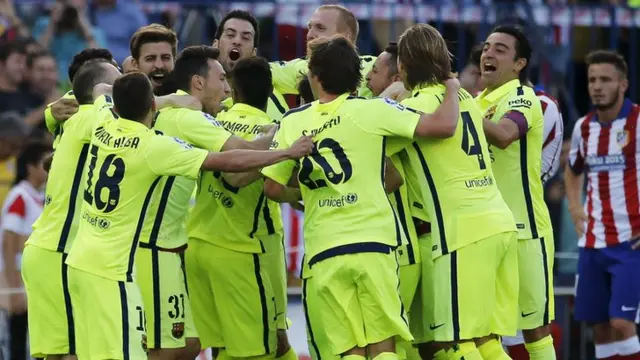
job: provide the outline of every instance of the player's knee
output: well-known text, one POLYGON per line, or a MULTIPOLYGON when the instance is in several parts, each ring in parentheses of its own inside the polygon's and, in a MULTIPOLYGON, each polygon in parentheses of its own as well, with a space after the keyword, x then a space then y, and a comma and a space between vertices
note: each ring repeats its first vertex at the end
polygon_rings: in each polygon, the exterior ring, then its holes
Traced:
POLYGON ((523 336, 524 339, 526 343, 532 343, 540 340, 550 335, 550 327, 549 325, 546 325, 533 329, 526 330, 522 330, 523 336))
POLYGON ((610 343, 615 342, 615 331, 610 324, 611 323, 601 323, 593 324, 593 328, 594 344, 606 344, 610 343))
POLYGON ((632 321, 626 320, 628 319, 612 318, 609 323, 615 334, 622 339, 626 339, 635 335, 636 333, 636 324, 632 321))
POLYGON ((357 347, 355 347, 351 349, 340 355, 342 357, 350 355, 356 355, 366 357, 367 353, 365 348, 357 347))
POLYGON ((186 345, 183 351, 183 356, 180 357, 184 360, 192 360, 196 358, 199 354, 201 350, 201 344, 199 338, 187 338, 186 341, 186 345))
POLYGON ((378 355, 384 353, 396 353, 395 339, 396 338, 392 337, 377 343, 367 345, 367 351, 369 355, 372 359, 378 355))

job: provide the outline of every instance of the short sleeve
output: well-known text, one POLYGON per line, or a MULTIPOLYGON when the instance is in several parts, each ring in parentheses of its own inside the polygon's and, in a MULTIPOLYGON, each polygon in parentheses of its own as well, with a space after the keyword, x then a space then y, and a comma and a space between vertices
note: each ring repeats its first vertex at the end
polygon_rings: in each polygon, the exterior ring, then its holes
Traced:
POLYGON ((107 120, 117 118, 117 115, 112 111, 113 101, 111 97, 106 95, 102 95, 95 100, 93 106, 93 115, 84 118, 76 124, 77 127, 76 132, 84 142, 90 142, 93 131, 97 126, 99 124, 107 120))
POLYGON ((272 74, 272 80, 274 88, 282 94, 298 94, 298 90, 297 86, 302 76, 307 73, 308 69, 307 68, 308 64, 306 60, 302 58, 298 58, 284 63, 283 61, 270 63, 272 74))
POLYGON ((421 112, 400 104, 393 100, 386 98, 375 98, 375 99, 366 100, 366 115, 361 121, 357 121, 358 126, 367 132, 382 136, 399 137, 412 140, 420 118, 421 112))
MULTIPOLYGON (((266 177, 271 179, 282 185, 288 184, 291 175, 296 165, 296 162, 292 160, 286 160, 261 169, 262 174, 266 177)), ((277 132, 272 143, 271 149, 274 150, 286 149, 292 145, 287 142, 285 134, 285 128, 281 126, 277 132)))
POLYGON ((534 109, 540 109, 535 105, 539 104, 539 100, 535 96, 533 92, 523 91, 518 90, 507 99, 506 106, 502 115, 498 120, 499 121, 503 118, 508 118, 517 124, 520 132, 520 136, 523 136, 527 133, 528 129, 535 125, 533 122, 537 120, 534 113, 534 109), (533 96, 527 96, 531 94, 533 96))
POLYGON ((199 148, 208 150, 214 152, 220 152, 226 142, 233 134, 225 129, 218 121, 209 114, 199 111, 191 111, 189 115, 182 118, 177 124, 178 129, 180 133, 180 138, 199 148))
POLYGON ((585 119, 580 119, 575 125, 572 133, 571 140, 571 146, 569 154, 569 165, 572 170, 575 174, 581 174, 584 170, 584 160, 585 155, 583 150, 582 127, 585 119))
POLYGON ((26 217, 26 205, 22 195, 17 195, 11 202, 7 207, 5 213, 2 217, 2 229, 7 230, 22 235, 26 235, 25 230, 24 232, 25 226, 24 225, 26 217))
POLYGON ((147 163, 151 170, 156 174, 162 176, 183 176, 192 179, 196 179, 204 162, 208 155, 208 151, 192 147, 184 141, 178 138, 159 135, 155 135, 149 139, 149 143, 145 150, 144 156, 147 163))

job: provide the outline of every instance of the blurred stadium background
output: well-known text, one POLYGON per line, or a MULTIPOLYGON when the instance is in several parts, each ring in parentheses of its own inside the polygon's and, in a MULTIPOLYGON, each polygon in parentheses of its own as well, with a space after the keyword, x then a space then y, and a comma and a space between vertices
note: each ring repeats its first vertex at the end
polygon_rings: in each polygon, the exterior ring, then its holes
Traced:
MULTIPOLYGON (((591 50, 599 48, 616 49, 624 55, 629 65, 630 88, 628 96, 637 103, 640 99, 638 61, 640 42, 640 0, 517 0, 505 1, 483 0, 355 0, 339 2, 355 13, 360 22, 360 34, 357 45, 361 53, 377 55, 388 41, 394 41, 413 22, 427 22, 438 28, 450 44, 450 50, 455 56, 455 68, 459 71, 464 68, 470 49, 482 41, 495 23, 519 23, 525 28, 535 49, 530 75, 533 83, 559 100, 565 123, 565 140, 569 137, 574 122, 589 109, 584 56, 591 50)), ((119 0, 108 17, 103 15, 109 0, 94 0, 87 3, 84 13, 96 32, 101 32, 103 36, 96 38, 99 46, 111 49, 119 62, 128 54, 128 39, 135 29, 127 31, 131 16, 142 25, 156 21, 171 27, 178 33, 181 48, 190 45, 212 43, 218 21, 231 9, 248 9, 260 19, 260 39, 259 54, 272 61, 293 59, 304 55, 307 19, 319 4, 335 2, 307 0, 245 1, 241 2, 212 0, 156 1, 119 0)), ((583 326, 572 321, 571 310, 577 251, 577 239, 568 211, 560 174, 546 184, 546 198, 554 225, 557 256, 555 265, 556 283, 556 335, 559 359, 593 359, 589 333, 583 326)), ((5 41, 24 37, 36 45, 55 1, 37 0, 0 0, 0 40, 5 41)), ((287 247, 290 276, 290 316, 295 324, 289 333, 292 343, 301 356, 307 355, 304 319, 299 299, 299 282, 297 276, 303 239, 301 214, 287 207, 283 212, 287 234, 287 247)), ((0 92, 0 141, 5 149, 0 155, 0 204, 13 180, 12 161, 20 150, 20 141, 10 141, 16 125, 2 116, 12 109, 0 92)), ((72 55, 62 42, 52 41, 47 45, 58 63, 55 88, 40 96, 41 102, 30 105, 32 109, 42 106, 47 99, 70 88, 63 65, 72 55)), ((6 307, 6 295, 21 290, 4 287, 0 278, 0 308, 6 307)), ((7 345, 6 329, 0 320, 0 347, 7 345)), ((33 131, 31 137, 48 139, 43 132, 33 131)), ((290 106, 296 106, 296 98, 289 98, 290 106)), ((68 0, 82 5, 85 0, 68 0)), ((566 146, 562 161, 566 160, 566 146)))

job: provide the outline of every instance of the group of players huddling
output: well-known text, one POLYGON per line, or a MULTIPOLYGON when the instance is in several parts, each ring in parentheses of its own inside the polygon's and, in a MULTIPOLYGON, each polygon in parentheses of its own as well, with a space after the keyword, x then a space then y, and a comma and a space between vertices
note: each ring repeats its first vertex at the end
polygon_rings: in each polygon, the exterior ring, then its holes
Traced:
POLYGON ((314 359, 508 359, 500 339, 521 330, 530 359, 556 359, 549 327, 554 316, 552 275, 554 247, 550 218, 543 199, 542 182, 556 171, 563 127, 554 100, 541 103, 525 78, 532 47, 516 27, 499 26, 488 36, 476 62, 484 89, 475 99, 451 73, 451 55, 439 31, 423 23, 410 27, 377 58, 357 54, 358 21, 342 6, 326 5, 318 8, 310 18, 306 58, 271 64, 256 56, 259 37, 257 20, 248 12, 233 10, 221 21, 213 46, 191 46, 176 55, 177 39, 173 31, 156 24, 140 28, 131 39, 131 55, 119 69, 106 49, 87 49, 75 57, 69 73, 74 89, 46 110, 47 127, 55 134, 55 151, 50 165, 45 207, 24 250, 22 273, 27 293, 31 352, 34 357, 96 359, 194 359, 203 348, 212 348, 214 358, 297 359, 287 339, 287 303, 283 230, 279 202, 304 210, 303 298, 310 352, 314 359), (299 94, 306 104, 289 111, 282 94, 299 94), (556 108, 546 129, 542 107, 556 108), (543 162, 543 144, 552 151, 543 162))

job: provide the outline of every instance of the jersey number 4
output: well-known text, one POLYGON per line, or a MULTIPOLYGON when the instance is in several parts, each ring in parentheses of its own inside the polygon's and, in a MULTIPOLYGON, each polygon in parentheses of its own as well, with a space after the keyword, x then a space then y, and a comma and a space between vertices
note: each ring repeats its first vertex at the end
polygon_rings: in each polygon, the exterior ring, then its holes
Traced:
POLYGON ((480 169, 486 169, 486 166, 478 134, 469 112, 462 112, 461 115, 463 122, 463 130, 461 146, 462 150, 469 156, 476 156, 477 158, 480 169))
POLYGON ((303 158, 298 177, 300 182, 312 190, 328 186, 327 181, 335 185, 347 182, 352 176, 353 169, 351 163, 340 144, 336 141, 330 138, 327 138, 315 143, 315 147, 310 155, 303 158), (326 158, 322 156, 318 151, 323 148, 328 148, 336 158, 343 172, 337 173, 329 163, 326 158), (311 176, 314 167, 313 162, 317 163, 323 170, 325 179, 312 179, 311 176))
POLYGON ((92 188, 92 180, 96 165, 98 153, 98 147, 94 145, 90 149, 91 158, 88 171, 87 187, 84 192, 84 200, 91 205, 95 204, 96 208, 106 213, 113 211, 117 207, 120 197, 120 184, 124 177, 125 171, 125 164, 123 159, 113 154, 108 155, 103 162, 94 188, 92 188), (102 194, 105 189, 107 190, 107 198, 104 202, 102 194))

